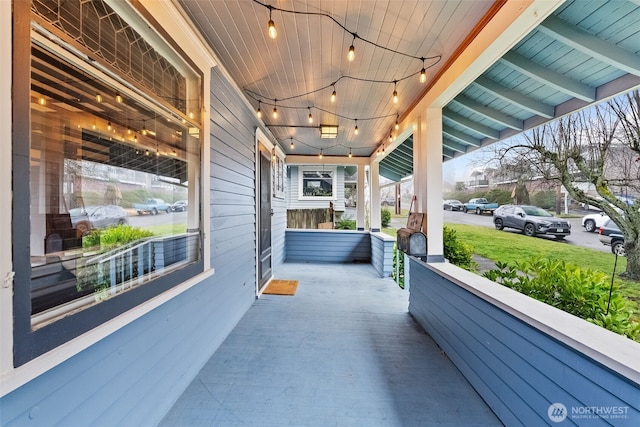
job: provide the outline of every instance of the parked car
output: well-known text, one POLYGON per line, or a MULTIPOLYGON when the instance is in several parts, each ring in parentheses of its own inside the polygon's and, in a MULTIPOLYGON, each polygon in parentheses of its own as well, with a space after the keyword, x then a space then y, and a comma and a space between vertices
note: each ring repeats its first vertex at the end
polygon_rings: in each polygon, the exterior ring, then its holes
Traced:
POLYGON ((381 200, 381 206, 387 206, 392 207, 390 206, 395 206, 395 198, 393 197, 388 197, 381 200))
POLYGON ((443 208, 444 210, 455 211, 462 211, 464 205, 458 200, 444 200, 443 203, 443 208))
POLYGON ((489 203, 486 198, 475 198, 469 200, 463 207, 463 212, 468 213, 466 212, 472 211, 479 215, 485 212, 489 212, 493 214, 493 212, 499 207, 498 203, 489 203))
POLYGON ((582 225, 587 232, 594 232, 598 230, 605 222, 609 220, 608 215, 603 212, 588 214, 582 218, 582 225))
POLYGON ((611 246, 612 253, 622 256, 626 256, 626 252, 624 246, 624 236, 618 226, 613 221, 609 219, 599 229, 599 239, 603 244, 607 246, 611 246))
POLYGON ((82 208, 74 208, 69 211, 73 228, 84 234, 93 229, 105 228, 105 227, 128 223, 128 214, 122 207, 115 205, 100 205, 96 206, 90 206, 82 208))
POLYGON ((171 205, 165 202, 161 199, 155 198, 149 198, 143 203, 134 204, 133 207, 137 212, 139 216, 145 213, 149 213, 155 216, 158 212, 163 211, 167 213, 171 212, 171 205))
POLYGON ((182 212, 187 210, 188 206, 188 201, 186 200, 178 200, 171 205, 171 210, 174 212, 182 212))
POLYGON ((526 236, 534 236, 539 234, 552 235, 558 240, 562 240, 570 234, 571 224, 567 221, 556 217, 540 207, 524 205, 520 206, 514 205, 503 205, 494 211, 494 224, 496 229, 501 230, 505 228, 513 228, 523 231, 526 236))

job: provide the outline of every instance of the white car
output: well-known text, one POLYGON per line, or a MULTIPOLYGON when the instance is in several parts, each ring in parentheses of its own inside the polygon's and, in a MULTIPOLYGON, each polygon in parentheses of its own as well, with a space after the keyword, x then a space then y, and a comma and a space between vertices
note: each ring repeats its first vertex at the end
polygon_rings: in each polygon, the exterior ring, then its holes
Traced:
POLYGON ((587 232, 594 232, 596 231, 609 220, 608 215, 603 212, 598 212, 600 213, 596 213, 585 215, 582 219, 582 225, 587 232))

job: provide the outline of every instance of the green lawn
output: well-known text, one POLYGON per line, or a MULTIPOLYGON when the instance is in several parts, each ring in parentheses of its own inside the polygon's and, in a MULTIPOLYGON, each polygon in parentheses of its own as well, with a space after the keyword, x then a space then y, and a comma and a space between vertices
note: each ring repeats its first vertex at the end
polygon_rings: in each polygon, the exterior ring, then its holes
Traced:
MULTIPOLYGON (((485 227, 460 224, 445 224, 446 226, 455 230, 460 240, 469 244, 473 247, 473 253, 485 258, 495 261, 512 262, 538 256, 562 260, 568 263, 576 264, 581 268, 586 268, 612 275, 615 258, 613 254, 575 246, 555 241, 528 237, 521 234, 501 231, 485 227)), ((640 314, 640 283, 624 280, 616 277, 615 281, 622 294, 634 302, 637 306, 635 312, 640 314)), ((625 271, 626 265, 626 259, 619 256, 616 272, 620 273, 625 271)), ((381 230, 392 236, 396 237, 396 229, 386 228, 381 230)))

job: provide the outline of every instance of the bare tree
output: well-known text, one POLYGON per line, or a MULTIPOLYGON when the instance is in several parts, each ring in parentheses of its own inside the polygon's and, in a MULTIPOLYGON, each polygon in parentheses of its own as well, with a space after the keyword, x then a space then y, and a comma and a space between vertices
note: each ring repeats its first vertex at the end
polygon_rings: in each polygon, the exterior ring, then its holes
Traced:
POLYGON ((498 157, 504 160, 516 158, 520 164, 526 164, 533 171, 549 180, 561 183, 572 198, 580 202, 597 207, 606 213, 619 227, 624 235, 627 264, 625 275, 631 279, 640 280, 640 198, 630 205, 615 196, 615 192, 636 192, 640 190, 640 96, 637 90, 588 110, 582 111, 536 128, 525 134, 521 143, 501 150, 498 157), (580 182, 591 184, 599 196, 587 193, 580 182))

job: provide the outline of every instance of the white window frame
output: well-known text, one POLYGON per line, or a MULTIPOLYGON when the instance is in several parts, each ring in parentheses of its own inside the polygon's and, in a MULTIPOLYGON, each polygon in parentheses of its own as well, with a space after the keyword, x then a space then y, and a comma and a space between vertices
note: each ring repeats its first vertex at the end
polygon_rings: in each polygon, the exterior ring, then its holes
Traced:
POLYGON ((298 200, 335 200, 337 196, 337 166, 331 166, 317 165, 315 166, 299 166, 298 171, 298 200), (304 171, 315 171, 332 172, 332 192, 331 196, 305 196, 303 192, 304 176, 304 171))

